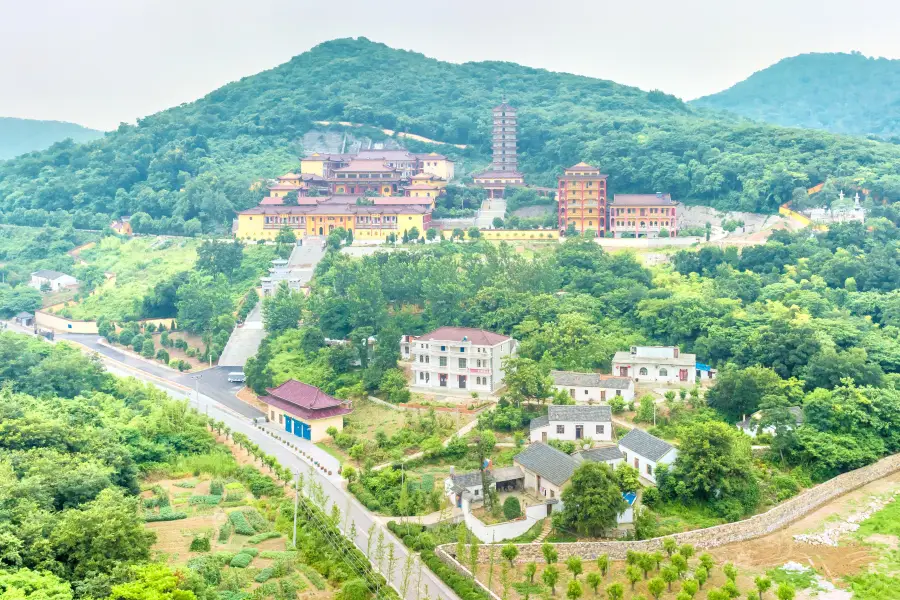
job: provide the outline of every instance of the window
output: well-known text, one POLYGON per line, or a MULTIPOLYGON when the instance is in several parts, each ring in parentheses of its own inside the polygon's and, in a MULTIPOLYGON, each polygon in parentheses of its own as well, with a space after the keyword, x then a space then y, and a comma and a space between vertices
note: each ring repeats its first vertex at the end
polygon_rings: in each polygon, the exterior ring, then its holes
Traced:
POLYGON ((617 396, 622 396, 621 390, 616 389, 615 394, 617 396))
POLYGON ((480 489, 476 488, 475 488, 473 492, 474 497, 475 496, 478 496, 480 492, 480 489))
POLYGON ((446 346, 444 345, 443 344, 440 348, 441 351, 446 351, 446 346))
POLYGON ((605 426, 603 425, 596 425, 596 433, 600 435, 604 435, 605 433, 605 426))
POLYGON ((652 465, 648 464, 646 466, 646 471, 647 475, 653 475, 653 469, 652 465))
POLYGON ((274 421, 274 415, 275 415, 274 411, 270 411, 270 420, 274 421))
POLYGON ((459 368, 466 368, 467 364, 467 360, 464 358, 459 358, 458 360, 458 364, 459 368))
POLYGON ((639 375, 644 376, 645 376, 649 373, 648 372, 647 368, 643 367, 639 369, 639 375))
POLYGON ((420 380, 424 380, 424 373, 422 372, 419 373, 419 378, 420 380))
POLYGON ((663 368, 660 368, 659 371, 659 375, 660 377, 664 377, 667 376, 667 369, 663 368))
POLYGON ((585 396, 586 395, 590 394, 589 393, 589 392, 586 388, 584 391, 585 396))
POLYGON ((556 428, 556 433, 559 434, 564 434, 565 432, 565 426, 563 425, 557 425, 556 428))
POLYGON ((460 347, 460 353, 464 353, 465 351, 465 347, 460 347))
POLYGON ((446 367, 447 365, 447 357, 442 357, 439 357, 439 366, 442 367, 446 367))
POLYGON ((279 425, 281 425, 283 424, 283 420, 284 416, 283 414, 279 414, 279 425))

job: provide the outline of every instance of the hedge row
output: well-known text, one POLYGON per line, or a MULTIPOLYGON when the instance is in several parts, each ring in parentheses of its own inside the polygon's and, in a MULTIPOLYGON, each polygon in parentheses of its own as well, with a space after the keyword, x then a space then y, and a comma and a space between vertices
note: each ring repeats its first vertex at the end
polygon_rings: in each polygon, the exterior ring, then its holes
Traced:
POLYGON ((215 506, 219 504, 222 499, 222 495, 195 495, 189 497, 189 504, 194 505, 215 506))
POLYGON ((232 558, 230 562, 230 566, 234 568, 246 568, 254 558, 252 555, 245 552, 240 552, 232 558))
POLYGON ((256 532, 255 529, 251 526, 243 512, 239 511, 234 511, 228 514, 229 520, 234 528, 234 532, 241 535, 253 536, 256 532))
POLYGON ((183 512, 175 512, 169 507, 164 507, 157 513, 149 512, 145 512, 144 517, 144 522, 154 522, 171 521, 185 519, 187 518, 187 514, 183 512))
POLYGON ((269 531, 254 535, 247 540, 248 543, 253 544, 259 543, 266 540, 281 537, 282 534, 274 531, 269 531))

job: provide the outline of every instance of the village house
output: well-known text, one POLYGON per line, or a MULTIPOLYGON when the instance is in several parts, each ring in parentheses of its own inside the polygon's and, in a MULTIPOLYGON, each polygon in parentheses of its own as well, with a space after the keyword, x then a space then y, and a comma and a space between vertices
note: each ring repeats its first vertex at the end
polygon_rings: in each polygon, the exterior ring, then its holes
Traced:
MULTIPOLYGON (((772 426, 761 427, 763 411, 756 411, 736 424, 737 428, 753 438, 762 433, 773 435, 776 433, 776 428, 772 426)), ((805 419, 802 407, 798 406, 793 406, 786 409, 792 418, 793 424, 788 426, 788 429, 793 429, 800 426, 804 423, 805 419)))
MULTIPOLYGON (((480 471, 473 471, 459 474, 455 474, 451 468, 451 475, 445 481, 445 493, 451 498, 451 502, 456 506, 461 508, 464 500, 470 503, 483 501, 484 495, 482 476, 480 471)), ((511 491, 523 488, 524 475, 520 467, 489 468, 486 473, 489 489, 495 489, 499 491, 511 491)))
POLYGON ((558 499, 561 495, 562 489, 571 478, 579 462, 571 456, 542 442, 534 442, 513 458, 513 464, 521 469, 524 475, 524 488, 542 497, 558 499))
POLYGON ((548 415, 532 419, 530 426, 530 433, 529 437, 532 442, 547 442, 551 440, 557 440, 576 441, 588 438, 594 441, 611 441, 613 433, 611 411, 609 405, 549 405, 548 410, 548 415))
POLYGON ((329 437, 327 430, 333 426, 339 433, 343 428, 343 417, 352 411, 351 402, 337 399, 325 393, 316 387, 291 379, 274 388, 266 388, 267 395, 262 396, 258 399, 267 405, 266 413, 270 422, 284 428, 287 433, 291 433, 296 437, 316 443, 329 437))
POLYGON ((420 388, 469 390, 490 393, 497 391, 503 384, 503 359, 516 353, 517 341, 511 337, 479 329, 458 327, 442 327, 421 336, 403 335, 400 342, 401 356, 411 362, 411 386, 420 388))
POLYGON ((61 289, 77 286, 78 282, 76 278, 60 272, 51 270, 39 270, 31 274, 29 286, 39 290, 48 290, 53 292, 59 291, 61 289))
POLYGON ((622 351, 616 352, 612 361, 612 370, 615 375, 631 378, 638 382, 683 383, 693 382, 698 379, 711 379, 715 377, 716 371, 701 363, 697 363, 695 354, 681 353, 678 347, 646 346, 632 346, 630 351, 622 351))
POLYGON ((581 162, 564 170, 564 174, 558 178, 557 196, 558 202, 558 224, 562 235, 571 225, 579 235, 591 231, 597 237, 603 237, 607 230, 607 175, 601 174, 599 168, 581 162))
POLYGON ((678 452, 676 448, 667 442, 652 435, 636 427, 618 441, 618 446, 622 455, 623 461, 638 470, 640 477, 654 484, 656 483, 656 467, 660 464, 672 464, 677 457, 678 452))
POLYGON ((115 232, 120 235, 124 235, 128 236, 133 235, 133 231, 132 227, 130 223, 130 217, 124 216, 119 219, 113 220, 109 227, 115 232))
POLYGON ((574 401, 580 404, 607 403, 611 397, 620 397, 627 403, 634 399, 634 381, 629 377, 620 377, 612 375, 605 375, 594 373, 585 373, 565 371, 551 371, 550 375, 557 390, 567 392, 574 401))
POLYGON ((619 464, 624 462, 624 457, 617 445, 608 445, 581 451, 574 454, 573 456, 577 461, 582 462, 586 461, 591 462, 600 462, 605 463, 613 469, 619 464))

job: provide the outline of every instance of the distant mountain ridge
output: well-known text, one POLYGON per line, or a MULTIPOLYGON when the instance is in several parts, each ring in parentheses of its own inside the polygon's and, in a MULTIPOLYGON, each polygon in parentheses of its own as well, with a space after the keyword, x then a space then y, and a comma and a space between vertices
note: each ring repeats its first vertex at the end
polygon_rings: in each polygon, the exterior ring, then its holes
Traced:
POLYGON ((885 138, 900 137, 900 60, 873 58, 855 53, 810 53, 784 59, 769 67, 753 74, 745 80, 721 92, 691 101, 691 105, 728 111, 752 119, 783 126, 821 129, 841 134, 873 135, 885 138))
POLYGON ((199 99, 137 120, 87 144, 66 143, 0 163, 0 221, 31 226, 70 218, 77 228, 104 228, 114 215, 131 214, 133 226, 142 232, 178 233, 201 225, 206 232, 228 228, 236 211, 256 205, 262 196, 254 182, 297 169, 305 136, 323 121, 363 124, 353 134, 376 136, 389 129, 443 142, 437 146, 405 136, 400 144, 415 152, 436 150, 456 160, 459 177, 487 165, 491 154, 492 108, 504 97, 518 109, 519 167, 531 185, 554 186, 563 168, 584 161, 608 172, 611 193, 667 192, 674 198, 727 210, 774 212, 799 188, 806 188, 840 172, 881 197, 900 197, 900 145, 806 129, 790 129, 754 123, 727 113, 694 107, 662 91, 646 91, 608 81, 503 62, 449 63, 361 38, 327 41, 275 68, 231 82, 199 99))
POLYGON ((84 127, 80 125, 67 122, 25 119, 8 117, 0 117, 0 160, 12 158, 33 151, 43 150, 49 147, 54 143, 70 138, 76 142, 84 142, 93 140, 103 136, 104 132, 84 127))

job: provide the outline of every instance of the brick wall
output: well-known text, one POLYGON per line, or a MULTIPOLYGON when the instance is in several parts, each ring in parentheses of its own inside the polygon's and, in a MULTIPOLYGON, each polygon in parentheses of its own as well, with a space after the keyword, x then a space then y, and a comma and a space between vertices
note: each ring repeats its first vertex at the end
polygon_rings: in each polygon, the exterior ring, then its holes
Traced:
MULTIPOLYGON (((679 544, 689 543, 700 549, 708 549, 763 536, 783 528, 836 498, 874 481, 900 471, 900 453, 885 458, 871 465, 845 473, 816 486, 765 512, 741 521, 672 535, 679 544)), ((648 540, 633 541, 579 542, 554 544, 561 562, 573 555, 591 560, 602 554, 608 554, 611 559, 624 559, 628 550, 653 551, 662 548, 662 537, 648 540)), ((519 544, 517 562, 524 563, 543 560, 540 544, 519 544)), ((455 544, 448 544, 441 547, 444 551, 437 554, 449 563, 455 562, 451 556, 455 551, 455 544)), ((481 546, 479 561, 487 562, 489 546, 481 546)))

